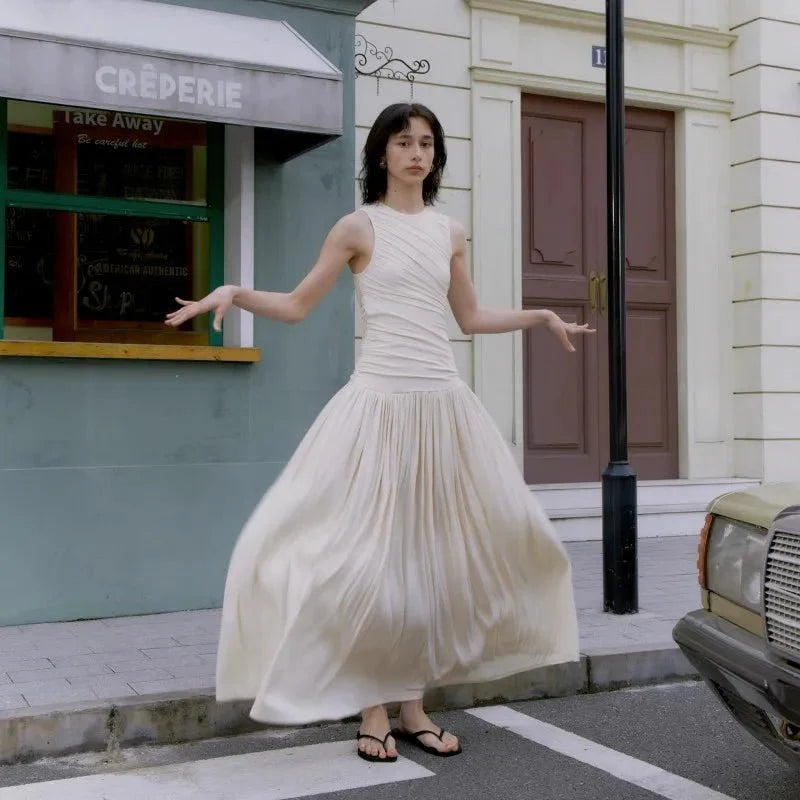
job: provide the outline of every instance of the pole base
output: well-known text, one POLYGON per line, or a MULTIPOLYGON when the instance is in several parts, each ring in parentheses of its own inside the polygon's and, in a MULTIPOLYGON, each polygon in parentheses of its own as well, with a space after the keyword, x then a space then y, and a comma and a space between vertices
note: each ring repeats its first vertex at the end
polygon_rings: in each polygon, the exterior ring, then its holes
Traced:
POLYGON ((637 503, 636 476, 628 463, 610 463, 604 472, 602 478, 603 512, 604 610, 617 614, 638 613, 637 519, 637 503))

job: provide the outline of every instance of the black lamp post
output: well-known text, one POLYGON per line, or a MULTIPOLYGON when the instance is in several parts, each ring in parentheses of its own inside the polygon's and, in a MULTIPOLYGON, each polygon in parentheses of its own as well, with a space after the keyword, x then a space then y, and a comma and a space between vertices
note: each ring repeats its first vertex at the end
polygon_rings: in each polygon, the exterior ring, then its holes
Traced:
POLYGON ((625 128, 624 73, 624 0, 606 0, 606 41, 607 193, 609 353, 610 461, 603 475, 603 528, 604 610, 619 614, 636 613, 638 609, 636 477, 628 461, 626 359, 624 146, 625 128))

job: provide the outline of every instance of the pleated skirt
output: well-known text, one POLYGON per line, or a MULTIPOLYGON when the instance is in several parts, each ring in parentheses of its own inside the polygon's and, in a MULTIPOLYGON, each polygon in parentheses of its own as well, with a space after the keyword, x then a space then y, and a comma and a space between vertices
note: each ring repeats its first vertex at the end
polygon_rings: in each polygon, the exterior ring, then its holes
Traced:
POLYGON ((534 668, 578 659, 578 634, 569 560, 547 517, 530 491, 496 425, 468 386, 460 381, 435 391, 378 391, 352 379, 323 409, 285 468, 251 515, 234 548, 226 582, 217 670, 217 698, 253 700, 251 717, 272 724, 297 724, 345 718, 368 706, 419 698, 431 687, 498 679, 534 668))

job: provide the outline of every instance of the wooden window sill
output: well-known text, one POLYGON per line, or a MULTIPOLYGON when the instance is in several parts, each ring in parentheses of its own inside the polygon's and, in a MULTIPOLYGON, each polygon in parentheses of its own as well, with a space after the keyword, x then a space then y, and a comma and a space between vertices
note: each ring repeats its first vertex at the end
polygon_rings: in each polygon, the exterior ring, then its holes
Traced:
POLYGON ((154 360, 183 361, 210 361, 240 363, 254 363, 260 360, 260 348, 218 347, 191 345, 161 345, 126 343, 100 343, 0 340, 0 357, 86 358, 93 359, 154 360))

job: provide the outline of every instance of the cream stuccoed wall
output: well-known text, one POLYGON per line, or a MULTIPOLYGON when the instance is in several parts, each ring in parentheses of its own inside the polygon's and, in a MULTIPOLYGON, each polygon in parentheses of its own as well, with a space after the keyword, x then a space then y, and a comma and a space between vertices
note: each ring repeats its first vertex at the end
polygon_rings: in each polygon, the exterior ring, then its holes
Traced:
MULTIPOLYGON (((381 51, 390 48, 393 55, 409 64, 425 59, 430 62, 430 71, 416 77, 413 88, 413 99, 430 107, 440 119, 447 137, 448 163, 437 208, 457 219, 466 226, 471 248, 472 200, 470 65, 470 10, 462 0, 378 0, 357 18, 356 32, 381 51)), ((356 81, 356 159, 360 169, 361 153, 369 128, 381 110, 392 103, 412 100, 412 88, 407 80, 359 76, 356 81)), ((458 367, 463 378, 472 386, 473 380, 472 337, 462 333, 451 317, 449 329, 458 367)), ((356 308, 356 358, 363 333, 360 313, 356 308)), ((369 57, 364 69, 371 70, 379 64, 375 57, 369 57)), ((403 64, 396 64, 398 70, 404 70, 403 64)), ((356 186, 357 205, 360 199, 356 186)))
MULTIPOLYGON (((731 101, 729 52, 734 36, 728 33, 728 6, 720 0, 628 0, 626 7, 626 79, 628 103, 676 111, 677 262, 680 470, 682 478, 725 477, 734 475, 733 450, 732 288, 730 246, 730 125, 731 101)), ((495 306, 521 306, 521 95, 526 92, 604 101, 605 73, 591 64, 591 46, 604 44, 605 18, 603 0, 563 0, 559 3, 528 0, 467 0, 471 8, 471 51, 473 141, 473 273, 482 303, 495 306)), ((521 464, 523 453, 522 334, 474 337, 475 389, 499 425, 521 464)))
MULTIPOLYGON (((429 74, 417 77, 413 97, 432 107, 445 124, 450 160, 440 206, 468 226, 473 275, 482 304, 497 307, 521 307, 521 95, 528 92, 599 101, 604 99, 604 73, 590 64, 591 45, 604 44, 604 0, 562 0, 558 2, 511 0, 379 0, 359 17, 357 31, 380 49, 389 48, 408 63, 424 58, 432 62, 429 74)), ((670 109, 676 112, 676 175, 680 476, 686 478, 735 476, 734 457, 732 275, 730 237, 731 98, 729 12, 728 0, 626 0, 626 79, 629 104, 670 109)), ((451 336, 462 375, 472 384, 522 463, 522 335, 468 337, 451 322, 451 336)), ((386 104, 411 97, 407 82, 359 77, 356 83, 357 160, 371 122, 386 104)), ((356 351, 363 331, 356 330, 356 351)))
POLYGON ((739 38, 732 51, 731 68, 734 105, 732 129, 733 234, 735 346, 735 412, 736 466, 738 474, 758 477, 768 481, 797 479, 800 456, 800 240, 800 1, 795 0, 732 0, 730 25, 739 38))
MULTIPOLYGON (((728 0, 624 0, 624 13, 630 20, 643 20, 677 26, 689 26, 714 30, 726 30, 728 0)), ((538 2, 527 2, 529 6, 548 6, 574 12, 605 12, 605 0, 542 0, 538 2)), ((491 5, 500 6, 504 3, 496 2, 491 5)))

